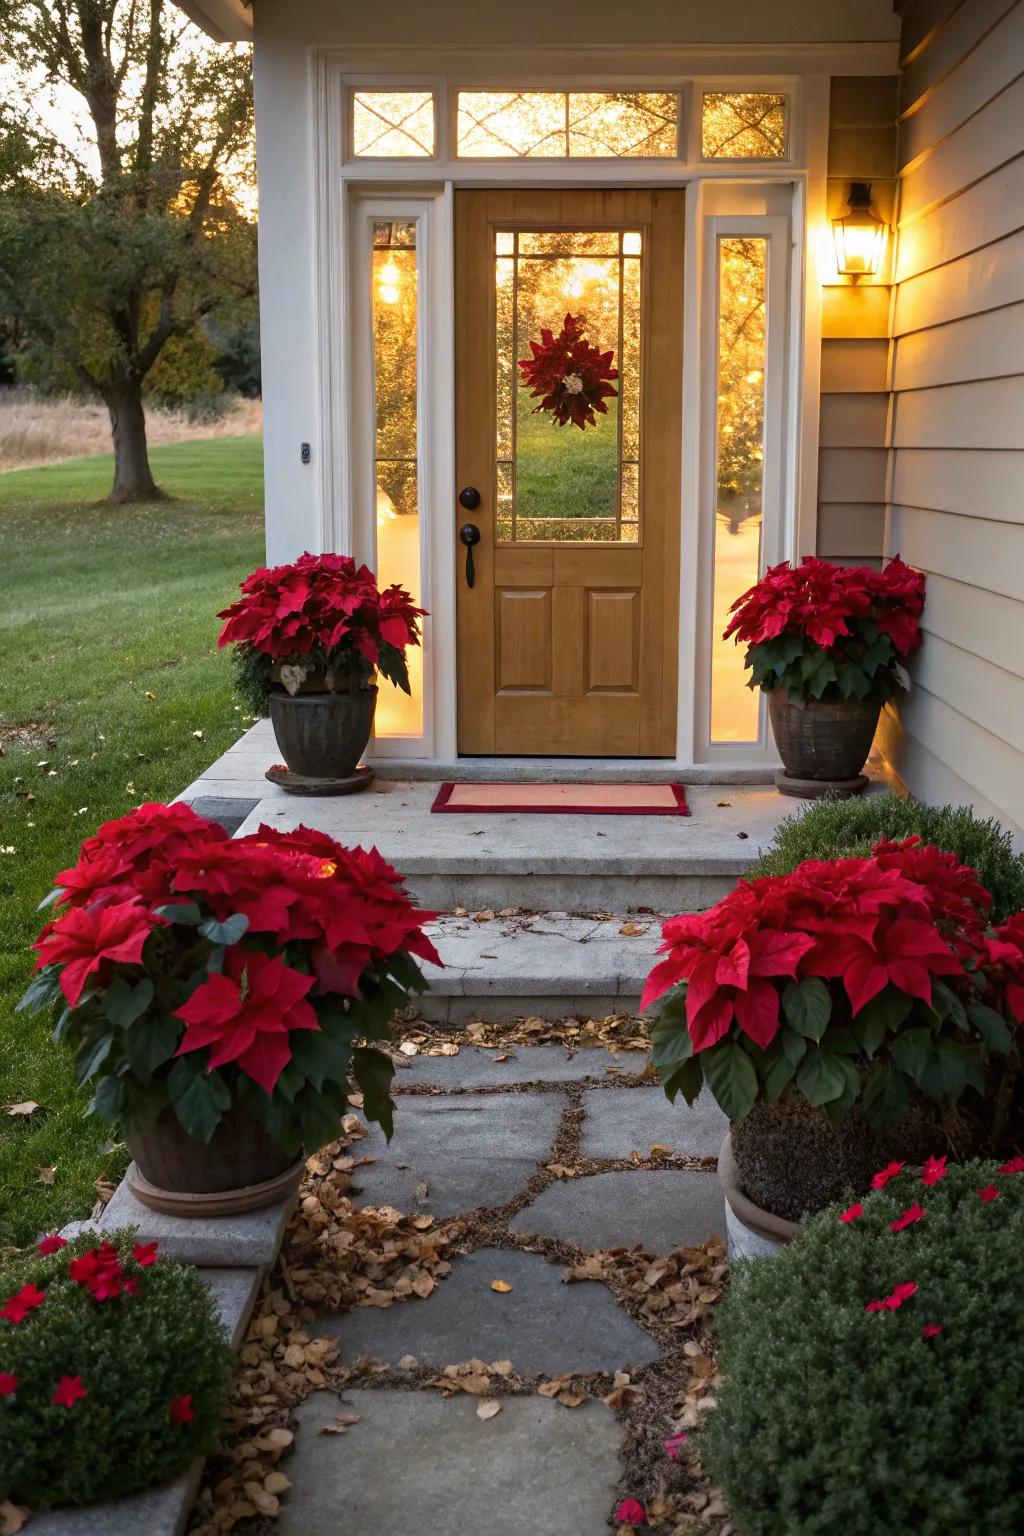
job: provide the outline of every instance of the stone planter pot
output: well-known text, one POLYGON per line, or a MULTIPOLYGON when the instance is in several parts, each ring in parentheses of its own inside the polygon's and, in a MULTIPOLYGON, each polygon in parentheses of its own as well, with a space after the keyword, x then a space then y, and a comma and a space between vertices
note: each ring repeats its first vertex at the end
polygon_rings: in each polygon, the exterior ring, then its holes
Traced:
POLYGON ((791 1241, 797 1229, 797 1223, 760 1208, 742 1190, 733 1153, 731 1135, 727 1135, 718 1157, 718 1175, 726 1201, 726 1223, 729 1257, 733 1259, 766 1257, 774 1255, 791 1241))
POLYGON ((353 692, 299 692, 292 696, 284 690, 272 689, 269 700, 270 716, 279 748, 289 771, 304 778, 324 780, 343 780, 352 776, 367 745, 372 730, 378 689, 374 686, 353 692))
POLYGON ((126 1124, 124 1138, 135 1162, 128 1181, 135 1198, 150 1209, 180 1215, 203 1217, 235 1214, 277 1203, 297 1187, 304 1163, 281 1151, 244 1106, 238 1105, 227 1111, 208 1144, 189 1136, 169 1107, 154 1122, 126 1124))
POLYGON ((788 783, 778 783, 780 788, 793 794, 815 797, 830 790, 848 793, 859 793, 866 785, 861 773, 871 748, 881 709, 880 704, 859 700, 842 700, 830 703, 813 700, 791 701, 785 688, 768 692, 768 707, 773 733, 788 783))

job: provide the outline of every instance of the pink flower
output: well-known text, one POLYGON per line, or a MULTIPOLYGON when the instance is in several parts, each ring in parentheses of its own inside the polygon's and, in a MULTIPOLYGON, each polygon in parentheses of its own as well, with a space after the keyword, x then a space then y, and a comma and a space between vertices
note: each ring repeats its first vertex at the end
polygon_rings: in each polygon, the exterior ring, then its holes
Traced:
POLYGON ((1016 1156, 1001 1166, 998 1170, 1000 1174, 1008 1175, 1024 1173, 1024 1157, 1016 1156))
POLYGON ((839 1221, 844 1224, 849 1224, 858 1219, 864 1214, 864 1206, 860 1201, 851 1206, 840 1215, 839 1221))
POLYGON ((947 1154, 942 1156, 928 1158, 922 1169, 922 1183, 929 1186, 936 1183, 946 1176, 946 1170, 947 1154))
POLYGON ((193 1421, 195 1416, 192 1404, 191 1394, 184 1394, 172 1398, 169 1405, 169 1417, 172 1424, 183 1426, 193 1421))
POLYGON ((147 1244, 135 1243, 133 1250, 133 1256, 140 1266, 145 1267, 151 1266, 157 1262, 157 1255, 158 1243, 155 1241, 147 1244))
POLYGON ((677 1432, 667 1438, 663 1441, 663 1447, 668 1458, 674 1461, 678 1458, 680 1451, 688 1442, 688 1437, 685 1433, 677 1432))
POLYGON ((889 1181, 900 1173, 904 1166, 904 1162, 890 1162, 885 1168, 874 1175, 871 1181, 871 1188, 878 1190, 883 1189, 889 1181))
POLYGON ((980 1200, 984 1203, 990 1203, 999 1197, 999 1192, 994 1185, 990 1184, 984 1188, 977 1191, 980 1200))
POLYGON ((636 1500, 631 1498, 622 1501, 615 1512, 614 1518, 617 1522, 630 1524, 634 1526, 641 1525, 646 1522, 646 1513, 644 1507, 636 1500))
POLYGON ((51 1399, 53 1405, 69 1408, 73 1407, 77 1401, 89 1394, 82 1384, 80 1375, 72 1377, 65 1375, 61 1379, 51 1399))
POLYGON ((41 1305, 46 1297, 46 1292, 40 1290, 32 1283, 27 1283, 20 1292, 7 1298, 4 1305, 0 1310, 0 1317, 19 1325, 28 1315, 31 1310, 41 1305))
POLYGON ((54 1233, 46 1236, 38 1243, 37 1247, 40 1254, 47 1256, 58 1251, 62 1248, 67 1245, 66 1240, 58 1234, 54 1233))
POLYGON ((868 1303, 865 1308, 865 1312, 896 1311, 918 1291, 918 1285, 914 1282, 905 1282, 896 1286, 889 1296, 881 1300, 874 1300, 868 1303))
POLYGON ((922 1327, 921 1334, 922 1339, 928 1339, 937 1336, 943 1332, 942 1325, 934 1324, 927 1324, 922 1327))
POLYGON ((16 1376, 11 1373, 0 1371, 0 1398, 11 1396, 17 1391, 18 1385, 18 1380, 16 1376))
POLYGON ((916 1202, 890 1223, 890 1231, 898 1232, 919 1221, 926 1215, 926 1210, 916 1202))

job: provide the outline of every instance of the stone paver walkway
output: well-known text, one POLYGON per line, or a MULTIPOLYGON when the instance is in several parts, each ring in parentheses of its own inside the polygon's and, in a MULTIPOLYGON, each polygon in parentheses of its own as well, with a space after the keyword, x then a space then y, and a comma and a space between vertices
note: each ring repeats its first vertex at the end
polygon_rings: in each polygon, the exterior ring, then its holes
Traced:
POLYGON ((280 1536, 339 1536, 351 1529, 372 1529, 376 1536, 419 1536, 424 1529, 463 1536, 597 1536, 609 1527, 623 1464, 624 1427, 610 1407, 592 1399, 572 1409, 537 1393, 537 1385, 566 1373, 666 1370, 671 1346, 634 1320, 599 1279, 564 1284, 565 1269, 593 1250, 639 1244, 658 1257, 724 1232, 724 1207, 713 1164, 727 1125, 712 1100, 670 1106, 659 1088, 638 1084, 645 1055, 586 1050, 569 1059, 561 1046, 516 1046, 507 1061, 464 1045, 455 1057, 419 1056, 398 1067, 395 1136, 389 1145, 376 1130, 357 1147, 370 1161, 356 1165, 350 1195, 359 1203, 459 1219, 449 1273, 428 1297, 321 1318, 321 1330, 336 1336, 344 1363, 364 1359, 423 1366, 404 1387, 382 1368, 381 1385, 314 1394, 297 1411, 295 1454, 287 1468, 292 1485, 279 1517, 280 1536), (488 1419, 477 1415, 479 1399, 462 1392, 447 1398, 425 1383, 449 1366, 470 1360, 509 1362, 521 1384, 488 1419), (359 1417, 343 1435, 322 1433, 340 1411, 359 1417), (622 1079, 604 1069, 624 1068, 622 1079))

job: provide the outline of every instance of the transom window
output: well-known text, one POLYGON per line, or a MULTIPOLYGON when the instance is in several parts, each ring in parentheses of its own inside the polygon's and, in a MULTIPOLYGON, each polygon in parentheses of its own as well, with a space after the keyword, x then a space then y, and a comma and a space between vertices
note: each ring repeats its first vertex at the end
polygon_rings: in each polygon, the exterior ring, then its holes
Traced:
POLYGON ((452 159, 471 161, 556 160, 680 160, 768 162, 788 159, 791 153, 790 93, 783 91, 705 89, 698 87, 684 97, 680 90, 594 91, 523 89, 416 89, 380 90, 353 86, 349 93, 349 153, 355 160, 452 159), (690 112, 698 119, 688 126, 690 112))
POLYGON ((457 145, 460 158, 524 158, 541 157, 586 158, 673 157, 677 155, 679 99, 675 92, 564 92, 516 91, 491 92, 459 91, 457 114, 457 145))
POLYGON ((703 92, 701 115, 701 154, 704 159, 738 159, 761 160, 785 158, 787 151, 787 96, 778 93, 722 92, 703 92))

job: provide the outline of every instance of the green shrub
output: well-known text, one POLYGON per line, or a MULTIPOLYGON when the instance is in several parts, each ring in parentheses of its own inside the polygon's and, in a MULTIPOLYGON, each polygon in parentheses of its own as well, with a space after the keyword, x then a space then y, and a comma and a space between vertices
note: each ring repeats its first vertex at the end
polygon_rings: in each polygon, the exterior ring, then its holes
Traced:
POLYGON ((863 1215, 843 1225, 836 1205, 812 1218, 780 1256, 738 1266, 720 1318, 721 1363, 726 1379, 701 1444, 707 1465, 729 1499, 741 1536, 1005 1536, 1024 1530, 1024 1468, 1019 1449, 1024 1431, 1024 1317, 1019 1298, 1020 1261, 1024 1246, 1024 1175, 999 1174, 996 1162, 974 1162, 951 1168, 941 1182, 925 1187, 918 1171, 909 1169, 863 1200, 863 1215), (866 1303, 892 1296, 897 1287, 913 1281, 919 1290, 893 1310, 865 1311, 866 1303), (896 1233, 889 1223, 919 1201, 924 1217, 896 1233), (999 1196, 985 1204, 977 1192, 992 1185, 999 1196), (925 1339, 922 1328, 938 1324, 942 1333, 925 1339))
POLYGON ((85 1504, 100 1497, 119 1497, 175 1479, 195 1456, 207 1453, 216 1436, 229 1383, 232 1355, 212 1297, 194 1269, 163 1259, 141 1265, 133 1255, 134 1233, 103 1234, 114 1245, 126 1280, 137 1282, 137 1291, 102 1299, 69 1275, 70 1263, 95 1248, 101 1239, 90 1233, 48 1255, 32 1250, 16 1255, 0 1268, 0 1314, 27 1284, 46 1294, 19 1322, 0 1315, 0 1498, 33 1506, 85 1504), (50 1401, 63 1377, 79 1378, 86 1394, 67 1407, 50 1401), (191 1398, 174 1410, 179 1417, 191 1409, 192 1420, 174 1422, 171 1400, 191 1398))
POLYGON ((1011 834, 995 819, 979 819, 969 806, 934 807, 888 792, 862 798, 824 799, 780 823, 771 842, 747 872, 746 879, 787 874, 804 861, 866 856, 881 838, 901 840, 916 833, 925 842, 957 855, 962 862, 973 868, 993 898, 992 918, 997 922, 1024 908, 1024 854, 1015 852, 1011 834))

